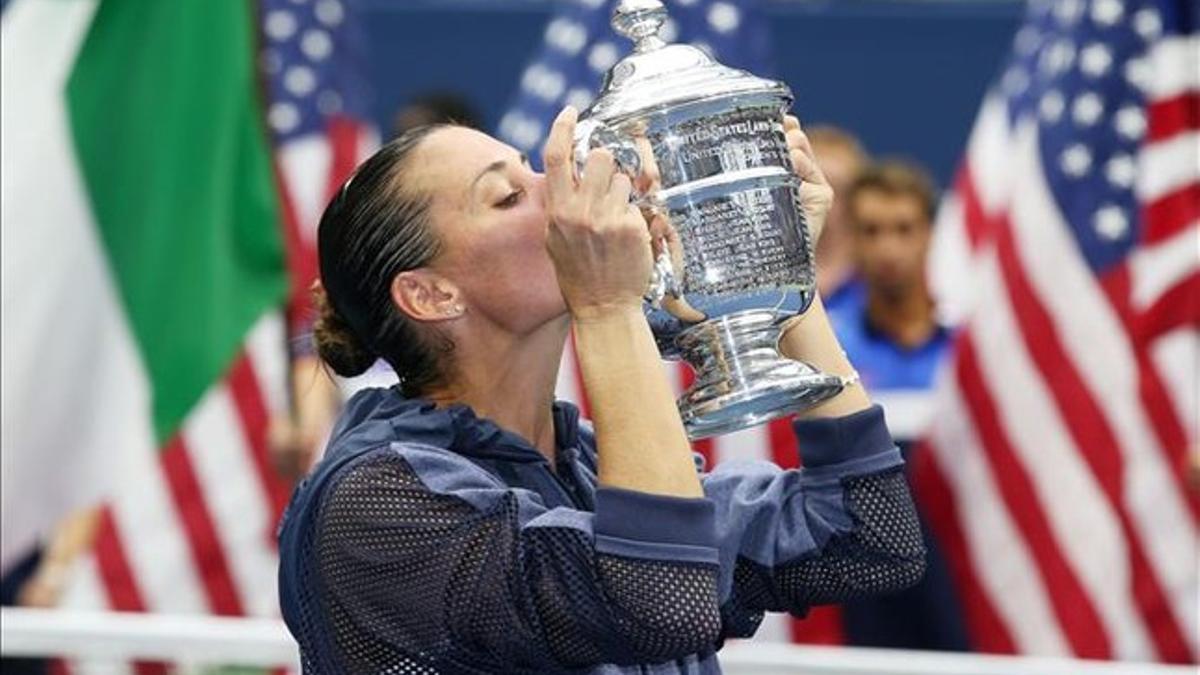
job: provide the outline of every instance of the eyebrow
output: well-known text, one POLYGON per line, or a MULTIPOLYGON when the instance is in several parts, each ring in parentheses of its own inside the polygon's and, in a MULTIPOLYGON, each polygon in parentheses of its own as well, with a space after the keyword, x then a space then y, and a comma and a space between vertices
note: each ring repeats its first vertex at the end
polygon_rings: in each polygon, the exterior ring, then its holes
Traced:
MULTIPOLYGON (((501 171, 506 168, 508 164, 507 160, 498 160, 491 163, 480 172, 472 182, 470 190, 473 190, 478 182, 486 175, 493 172, 501 171)), ((527 166, 530 164, 528 155, 524 153, 520 153, 520 163, 527 166)))

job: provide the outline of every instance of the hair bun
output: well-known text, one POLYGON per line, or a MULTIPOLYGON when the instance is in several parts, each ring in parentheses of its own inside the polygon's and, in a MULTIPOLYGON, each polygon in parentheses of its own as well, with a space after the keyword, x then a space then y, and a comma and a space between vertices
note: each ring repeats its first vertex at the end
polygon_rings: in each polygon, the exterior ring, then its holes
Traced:
POLYGON ((314 340, 318 355, 326 363, 339 375, 346 377, 353 377, 364 373, 374 364, 378 357, 357 338, 349 325, 333 308, 322 285, 318 282, 313 289, 314 302, 317 312, 317 318, 313 328, 314 340))

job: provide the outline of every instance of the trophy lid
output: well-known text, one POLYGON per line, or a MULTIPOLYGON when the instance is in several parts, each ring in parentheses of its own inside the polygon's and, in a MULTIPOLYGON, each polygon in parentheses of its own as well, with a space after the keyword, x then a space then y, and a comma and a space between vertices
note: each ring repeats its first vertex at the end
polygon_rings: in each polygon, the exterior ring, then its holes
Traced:
POLYGON ((657 109, 671 107, 695 101, 744 93, 759 92, 776 95, 783 100, 791 101, 791 92, 784 83, 761 78, 719 63, 701 49, 685 44, 668 44, 659 34, 669 15, 661 0, 622 0, 614 11, 611 23, 616 31, 634 42, 634 51, 616 64, 605 74, 599 96, 581 117, 593 117, 605 121, 613 121, 657 109))

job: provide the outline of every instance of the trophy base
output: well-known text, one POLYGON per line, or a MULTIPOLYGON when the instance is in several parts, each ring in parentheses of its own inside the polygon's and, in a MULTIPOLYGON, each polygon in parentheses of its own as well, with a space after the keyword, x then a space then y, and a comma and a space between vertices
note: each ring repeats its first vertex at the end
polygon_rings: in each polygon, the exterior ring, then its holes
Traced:
POLYGON ((753 426, 812 407, 838 394, 844 387, 843 379, 819 371, 805 363, 787 358, 780 354, 777 347, 781 332, 782 315, 770 310, 750 310, 704 321, 688 328, 677 337, 676 343, 683 357, 696 371, 695 382, 677 402, 688 436, 693 440, 730 432, 753 426))

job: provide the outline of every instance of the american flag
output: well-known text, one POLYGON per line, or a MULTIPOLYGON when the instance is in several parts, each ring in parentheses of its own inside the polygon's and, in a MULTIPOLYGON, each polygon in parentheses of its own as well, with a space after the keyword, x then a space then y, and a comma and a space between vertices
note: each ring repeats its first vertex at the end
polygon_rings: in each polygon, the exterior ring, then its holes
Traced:
POLYGON ((1185 482, 1187 455, 1197 444, 1198 328, 1200 324, 1200 42, 1195 31, 1200 7, 1192 0, 1061 0, 1031 3, 1003 75, 984 99, 954 191, 939 220, 940 282, 951 298, 967 317, 938 396, 939 413, 917 473, 919 493, 957 579, 975 646, 988 651, 1195 663, 1198 637, 1198 501, 1185 482))
MULTIPOLYGON (((543 42, 521 77, 519 90, 510 108, 501 119, 498 131, 501 138, 535 157, 555 116, 567 104, 581 110, 591 103, 599 88, 602 75, 630 50, 630 42, 611 29, 609 22, 618 0, 563 0, 546 27, 543 42)), ((688 42, 705 50, 723 63, 762 75, 769 74, 769 37, 765 19, 755 2, 744 0, 664 0, 670 16, 659 34, 669 42, 688 42)))
MULTIPOLYGON (((142 458, 123 469, 124 481, 116 497, 102 509, 94 548, 82 560, 65 591, 62 605, 71 608, 277 617, 275 529, 291 488, 274 473, 268 460, 267 433, 269 419, 288 410, 287 328, 282 311, 265 316, 251 332, 227 376, 205 395, 173 441, 161 452, 161 460, 142 458)), ((272 136, 284 231, 293 289, 289 310, 292 336, 306 329, 308 289, 316 274, 315 236, 318 219, 332 192, 377 144, 377 136, 366 120, 366 89, 359 51, 365 47, 355 20, 354 0, 263 0, 255 5, 260 17, 260 64, 266 97, 266 124, 272 136)), ((72 663, 63 663, 62 672, 168 672, 167 664, 72 663)))
POLYGON ((273 136, 293 291, 289 311, 294 335, 305 330, 309 317, 310 286, 317 277, 316 232, 321 213, 334 192, 361 161, 379 145, 378 134, 368 121, 369 89, 365 79, 365 38, 357 17, 355 0, 260 0, 263 25, 262 67, 266 76, 268 106, 267 121, 273 136))
MULTIPOLYGON (((545 30, 543 42, 521 76, 518 95, 499 123, 499 137, 536 158, 554 116, 568 103, 583 110, 599 90, 601 75, 630 50, 630 43, 608 25, 617 0, 562 0, 545 30)), ((670 42, 687 42, 706 50, 722 63, 764 76, 771 75, 770 40, 766 17, 756 1, 665 0, 670 17, 660 34, 670 42)), ((695 443, 695 449, 705 456, 708 466, 735 459, 770 459, 785 467, 798 466, 798 449, 788 421, 778 422, 695 443)), ((769 615, 757 637, 768 640, 840 643, 842 639, 838 609, 829 607, 815 609, 803 623, 781 615, 769 615)), ((572 345, 568 344, 559 376, 558 397, 579 403, 586 417, 588 406, 572 345)), ((678 391, 691 384, 691 370, 680 363, 663 364, 678 391)))

